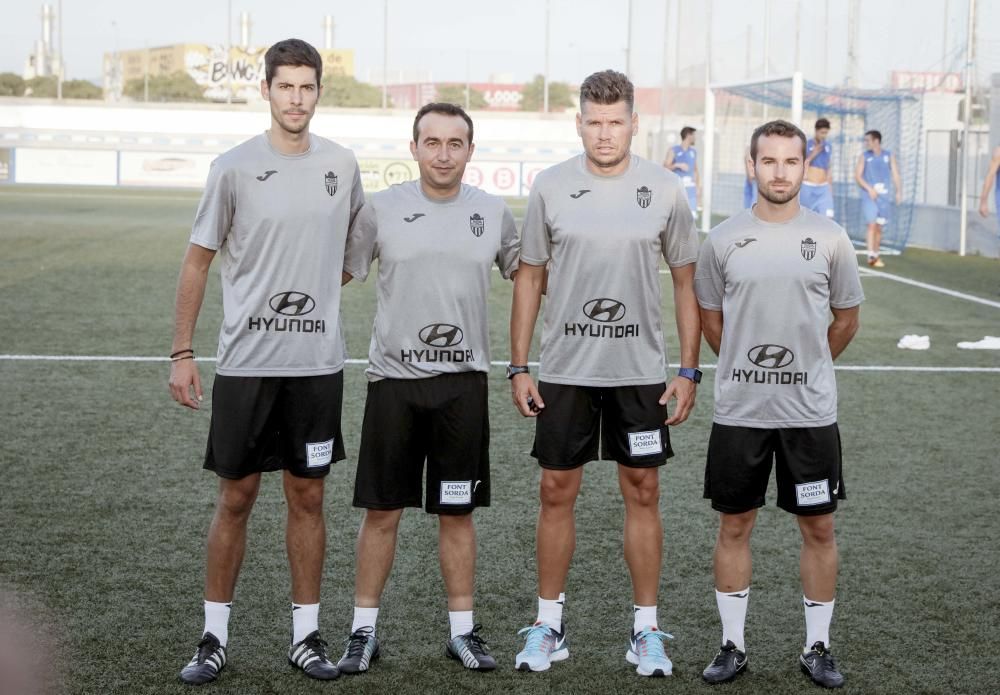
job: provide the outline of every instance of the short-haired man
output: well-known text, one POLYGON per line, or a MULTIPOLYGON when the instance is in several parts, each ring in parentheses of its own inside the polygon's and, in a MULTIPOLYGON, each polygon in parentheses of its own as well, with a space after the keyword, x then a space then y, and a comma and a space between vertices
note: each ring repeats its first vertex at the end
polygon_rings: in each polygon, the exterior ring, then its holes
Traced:
POLYGON ((348 643, 338 667, 345 673, 362 673, 379 654, 376 624, 381 596, 393 563, 400 518, 405 507, 421 507, 438 517, 440 564, 448 599, 450 635, 445 652, 471 670, 493 670, 496 664, 472 619, 476 542, 472 511, 490 503, 489 434, 487 379, 490 366, 487 302, 493 264, 509 279, 517 269, 519 245, 513 216, 503 199, 461 182, 474 150, 472 120, 459 106, 435 102, 421 108, 415 117, 410 148, 420 172, 419 180, 396 185, 373 195, 356 220, 347 247, 343 279, 365 279, 374 260, 378 258, 377 300, 367 373, 369 380, 353 505, 366 509, 357 544, 354 618, 348 643), (422 489, 425 459, 427 487, 422 489))
POLYGON ((220 333, 210 432, 204 466, 219 476, 219 494, 208 536, 203 635, 193 658, 179 675, 184 682, 196 685, 214 680, 225 664, 230 607, 245 549, 247 522, 259 490, 262 471, 282 470, 287 509, 287 550, 291 572, 293 633, 288 659, 312 678, 333 679, 339 673, 328 657, 317 626, 325 540, 323 508, 324 479, 334 462, 344 458, 341 425, 344 353, 340 322, 340 274, 349 226, 364 201, 358 165, 352 152, 308 131, 320 93, 322 62, 317 50, 303 40, 289 39, 273 45, 265 55, 266 76, 260 89, 271 110, 271 129, 220 155, 211 168, 178 280, 170 385, 175 401, 197 410, 203 393, 191 343, 213 257, 221 250, 224 317, 220 333))
POLYGON ((512 397, 521 415, 537 417, 533 454, 542 468, 536 554, 539 587, 537 621, 522 630, 526 644, 515 660, 518 670, 543 671, 569 655, 562 615, 565 585, 575 545, 574 507, 586 463, 600 458, 615 461, 625 507, 624 555, 631 576, 634 610, 626 658, 643 676, 669 676, 673 669, 662 642, 670 636, 658 629, 657 606, 663 543, 659 501, 659 469, 672 454, 667 426, 683 423, 695 402, 700 336, 699 315, 693 285, 698 239, 681 181, 671 172, 629 152, 638 125, 633 86, 625 75, 609 70, 590 75, 581 87, 577 127, 585 153, 541 172, 532 186, 522 232, 521 266, 515 281, 511 321, 512 397), (661 324, 660 256, 670 265, 682 367, 677 376, 665 384, 666 363, 661 324), (548 264, 548 282, 538 386, 528 373, 528 356, 548 264), (668 416, 668 401, 676 398, 674 413, 668 416))
POLYGON ((882 134, 876 130, 869 130, 864 136, 865 150, 860 156, 855 169, 855 180, 865 193, 862 199, 862 209, 867 228, 867 264, 878 269, 886 266, 880 258, 881 238, 883 229, 893 215, 893 199, 896 206, 902 202, 902 188, 900 175, 895 156, 889 150, 882 147, 882 134), (894 198, 890 198, 890 183, 894 191, 894 198))
POLYGON ((798 195, 807 154, 805 134, 786 121, 772 121, 755 130, 750 148, 760 195, 754 208, 731 217, 711 231, 700 251, 695 282, 706 341, 718 356, 713 427, 709 444, 704 493, 721 518, 714 558, 716 598, 723 628, 722 647, 702 677, 714 684, 733 679, 747 668, 744 628, 751 576, 750 538, 759 506, 763 506, 773 460, 776 464, 777 505, 796 516, 802 539, 800 565, 807 638, 798 662, 816 684, 837 688, 844 682, 830 651, 829 628, 833 610, 838 560, 833 514, 839 499, 845 499, 837 418, 837 395, 833 361, 846 347, 858 329, 859 305, 864 299, 853 247, 845 231, 832 220, 802 208, 798 195))
POLYGON ((832 147, 829 141, 830 123, 827 118, 819 118, 814 125, 814 137, 809 139, 807 143, 806 170, 800 193, 800 204, 805 208, 831 219, 835 217, 831 167, 832 147))
POLYGON ((700 180, 697 162, 697 151, 694 146, 696 129, 686 125, 680 132, 681 142, 668 149, 664 163, 665 167, 679 176, 682 182, 692 214, 697 217, 698 205, 701 197, 700 180))
POLYGON ((1000 176, 997 175, 1000 170, 1000 145, 993 150, 992 156, 982 188, 980 199, 979 211, 982 217, 986 218, 989 214, 989 205, 988 200, 989 194, 992 188, 994 195, 994 202, 998 221, 1000 221, 1000 176))

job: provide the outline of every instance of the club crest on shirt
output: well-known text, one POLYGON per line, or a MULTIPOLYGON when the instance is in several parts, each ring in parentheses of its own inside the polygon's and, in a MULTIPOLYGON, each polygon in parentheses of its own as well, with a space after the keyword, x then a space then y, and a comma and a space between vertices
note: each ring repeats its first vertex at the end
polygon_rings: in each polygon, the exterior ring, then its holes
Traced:
POLYGON ((813 259, 816 253, 817 246, 816 242, 809 237, 807 237, 801 241, 800 250, 804 259, 808 261, 813 259))
POLYGON ((652 193, 646 186, 637 187, 637 203, 642 208, 648 208, 651 203, 652 193))
POLYGON ((334 172, 330 171, 325 174, 324 179, 326 190, 331 197, 336 193, 338 186, 338 176, 334 172))
POLYGON ((474 236, 479 237, 485 232, 485 220, 480 214, 474 213, 470 218, 470 228, 474 236))

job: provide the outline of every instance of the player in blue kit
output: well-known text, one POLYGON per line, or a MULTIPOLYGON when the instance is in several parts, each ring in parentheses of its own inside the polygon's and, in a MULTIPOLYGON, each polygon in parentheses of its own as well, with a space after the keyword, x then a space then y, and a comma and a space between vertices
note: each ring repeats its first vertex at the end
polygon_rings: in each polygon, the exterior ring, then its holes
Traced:
POLYGON ((988 170, 984 182, 980 198, 980 202, 979 211, 982 217, 989 217, 988 198, 990 190, 992 187, 994 192, 995 205, 998 217, 998 221, 1000 221, 1000 176, 998 176, 998 170, 1000 170, 1000 146, 994 148, 988 170))
POLYGON ((826 118, 820 118, 815 123, 814 137, 807 141, 806 171, 800 192, 800 204, 805 208, 832 219, 834 218, 834 206, 832 180, 832 174, 830 169, 832 150, 832 146, 829 142, 830 123, 826 118))
POLYGON ((664 164, 665 168, 677 174, 681 179, 692 213, 696 217, 701 194, 699 174, 697 164, 697 151, 694 146, 696 129, 687 125, 680 130, 681 143, 673 146, 668 150, 664 164))
POLYGON ((862 199, 862 209, 867 228, 868 265, 879 269, 885 266, 879 256, 882 229, 891 217, 894 202, 897 206, 902 200, 901 180, 895 157, 890 151, 881 147, 882 136, 878 130, 871 130, 865 133, 864 140, 865 149, 858 161, 855 172, 855 179, 868 196, 862 199), (890 182, 894 191, 894 198, 890 198, 890 182))
POLYGON ((757 197, 757 184, 752 161, 750 158, 750 151, 748 147, 745 152, 745 171, 746 175, 743 192, 743 208, 746 209, 752 208, 756 201, 757 197))

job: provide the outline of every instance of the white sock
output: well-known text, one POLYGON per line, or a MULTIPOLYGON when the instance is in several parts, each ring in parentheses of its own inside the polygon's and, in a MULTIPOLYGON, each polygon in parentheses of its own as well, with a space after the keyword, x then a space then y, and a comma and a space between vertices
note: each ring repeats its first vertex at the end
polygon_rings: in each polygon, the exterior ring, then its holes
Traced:
POLYGON ((467 611, 448 611, 449 618, 451 638, 471 632, 474 626, 473 613, 472 609, 467 611))
POLYGON ((808 651, 817 641, 821 642, 828 648, 830 647, 829 632, 835 601, 824 602, 814 601, 803 596, 806 625, 806 643, 803 651, 808 651))
POLYGON ((377 607, 362 607, 354 606, 354 616, 351 631, 352 633, 363 627, 370 627, 373 631, 373 635, 375 629, 379 608, 377 607))
POLYGON ((292 643, 296 644, 300 642, 313 632, 318 630, 318 624, 319 604, 298 604, 292 603, 293 632, 292 643))
POLYGON ((637 634, 648 627, 657 627, 657 606, 642 606, 634 605, 634 617, 633 634, 637 634))
POLYGON ((206 600, 204 603, 205 624, 203 634, 209 632, 215 636, 223 647, 227 646, 228 638, 228 622, 231 610, 231 603, 210 602, 206 600))
POLYGON ((734 592, 720 592, 716 590, 716 598, 723 629, 722 643, 723 647, 727 641, 731 641, 741 651, 745 652, 744 629, 749 597, 749 587, 743 590, 734 592))
POLYGON ((565 599, 565 593, 560 593, 559 598, 555 600, 545 599, 538 597, 538 613, 536 622, 542 623, 557 631, 562 630, 562 616, 565 599))

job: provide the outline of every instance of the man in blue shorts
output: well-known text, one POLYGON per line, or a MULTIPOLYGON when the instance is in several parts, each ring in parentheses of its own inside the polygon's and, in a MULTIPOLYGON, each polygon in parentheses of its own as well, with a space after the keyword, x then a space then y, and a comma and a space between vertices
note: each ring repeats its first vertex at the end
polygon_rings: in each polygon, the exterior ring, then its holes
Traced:
POLYGON ((865 133, 864 140, 865 150, 859 158, 855 172, 855 179, 866 195, 862 200, 862 209, 867 228, 867 261, 869 266, 881 269, 885 265, 880 258, 881 237, 883 228, 891 218, 894 206, 900 204, 902 197, 902 190, 900 176, 895 157, 890 151, 881 146, 882 136, 878 130, 871 130, 865 133), (894 192, 894 198, 890 189, 890 182, 894 192))
POLYGON ((821 118, 816 121, 814 135, 807 143, 806 171, 800 192, 800 204, 805 208, 831 219, 834 219, 834 207, 831 165, 832 146, 829 142, 830 123, 827 119, 821 118))
POLYGON ((687 125, 680 132, 681 142, 668 150, 664 164, 667 169, 678 175, 681 179, 690 207, 693 216, 697 217, 698 203, 700 196, 700 182, 697 161, 697 151, 694 146, 696 129, 687 125))

